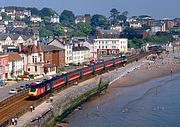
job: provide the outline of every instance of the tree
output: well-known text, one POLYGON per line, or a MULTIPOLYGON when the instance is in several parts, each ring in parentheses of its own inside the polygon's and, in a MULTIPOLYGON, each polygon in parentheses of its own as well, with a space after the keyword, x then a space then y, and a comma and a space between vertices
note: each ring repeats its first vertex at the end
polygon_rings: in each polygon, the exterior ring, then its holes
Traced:
POLYGON ((64 25, 70 26, 68 25, 74 25, 75 21, 75 16, 72 11, 66 10, 64 10, 61 14, 60 18, 60 22, 64 25))
POLYGON ((40 28, 39 32, 41 37, 44 37, 53 36, 53 32, 45 28, 40 28))
POLYGON ((15 20, 20 21, 21 21, 23 20, 19 17, 21 16, 17 16, 16 15, 15 20))
POLYGON ((27 8, 27 10, 30 10, 32 15, 39 15, 40 13, 40 11, 36 8, 27 8))
POLYGON ((45 17, 45 16, 49 17, 53 16, 57 14, 56 11, 50 8, 44 8, 40 10, 40 15, 41 17, 45 17))
POLYGON ((97 27, 105 28, 105 29, 109 26, 107 18, 105 16, 96 14, 97 15, 93 15, 91 21, 91 23, 92 27, 96 28, 97 27))
POLYGON ((92 31, 92 27, 89 23, 85 23, 81 22, 77 24, 77 30, 78 30, 85 34, 86 35, 87 35, 92 31))
POLYGON ((1 13, 3 20, 10 20, 12 18, 4 12, 1 13))
POLYGON ((127 18, 128 12, 129 11, 125 11, 121 13, 123 14, 122 15, 126 16, 127 18))
POLYGON ((111 8, 110 15, 111 15, 110 18, 112 22, 113 26, 114 25, 118 24, 118 17, 120 13, 117 9, 113 8, 112 10, 111 8))

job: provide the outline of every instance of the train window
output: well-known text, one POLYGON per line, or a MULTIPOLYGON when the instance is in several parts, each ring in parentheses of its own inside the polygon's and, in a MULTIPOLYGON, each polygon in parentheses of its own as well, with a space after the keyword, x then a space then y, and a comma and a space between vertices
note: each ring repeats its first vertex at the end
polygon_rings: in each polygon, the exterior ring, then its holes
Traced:
POLYGON ((36 90, 36 88, 32 88, 31 87, 30 92, 35 92, 36 90))

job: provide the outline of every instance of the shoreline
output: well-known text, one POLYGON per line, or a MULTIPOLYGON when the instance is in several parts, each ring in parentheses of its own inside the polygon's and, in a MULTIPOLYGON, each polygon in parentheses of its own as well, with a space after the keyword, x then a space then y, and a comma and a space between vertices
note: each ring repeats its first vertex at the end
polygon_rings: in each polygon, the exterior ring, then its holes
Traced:
POLYGON ((114 89, 112 88, 128 87, 138 85, 148 81, 162 77, 169 76, 167 75, 172 76, 177 73, 180 73, 180 62, 179 60, 166 58, 164 59, 156 60, 155 63, 153 62, 152 61, 149 66, 149 62, 151 61, 147 61, 147 63, 140 66, 129 72, 125 75, 112 82, 110 86, 109 85, 109 90, 114 89), (172 73, 171 75, 171 71, 172 69, 172 73))

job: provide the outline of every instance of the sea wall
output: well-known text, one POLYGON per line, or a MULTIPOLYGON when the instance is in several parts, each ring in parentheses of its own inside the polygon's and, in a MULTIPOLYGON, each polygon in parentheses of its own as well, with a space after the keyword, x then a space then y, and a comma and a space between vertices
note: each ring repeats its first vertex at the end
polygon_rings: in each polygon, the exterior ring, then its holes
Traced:
POLYGON ((110 81, 106 80, 99 81, 99 77, 98 80, 94 80, 97 82, 92 82, 86 85, 80 85, 82 86, 77 85, 72 87, 65 91, 63 91, 54 97, 52 105, 45 112, 38 117, 33 119, 30 123, 26 123, 28 124, 24 127, 53 127, 58 120, 58 122, 60 121, 64 118, 76 108, 83 103, 92 97, 95 96, 105 89, 107 88, 109 82, 110 81))

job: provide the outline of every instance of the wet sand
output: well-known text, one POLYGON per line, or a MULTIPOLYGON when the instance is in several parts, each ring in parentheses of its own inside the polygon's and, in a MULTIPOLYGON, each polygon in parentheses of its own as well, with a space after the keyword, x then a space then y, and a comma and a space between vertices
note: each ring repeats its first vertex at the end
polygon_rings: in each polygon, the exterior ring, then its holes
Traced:
POLYGON ((154 61, 156 62, 150 61, 146 61, 148 62, 144 65, 142 65, 134 70, 130 72, 124 76, 120 78, 111 84, 109 88, 112 89, 110 88, 124 87, 136 85, 146 82, 155 78, 163 77, 168 75, 173 76, 173 74, 178 73, 180 73, 180 60, 175 59, 171 58, 164 58, 166 59, 161 59, 154 61), (172 69, 172 74, 171 72, 172 69))

